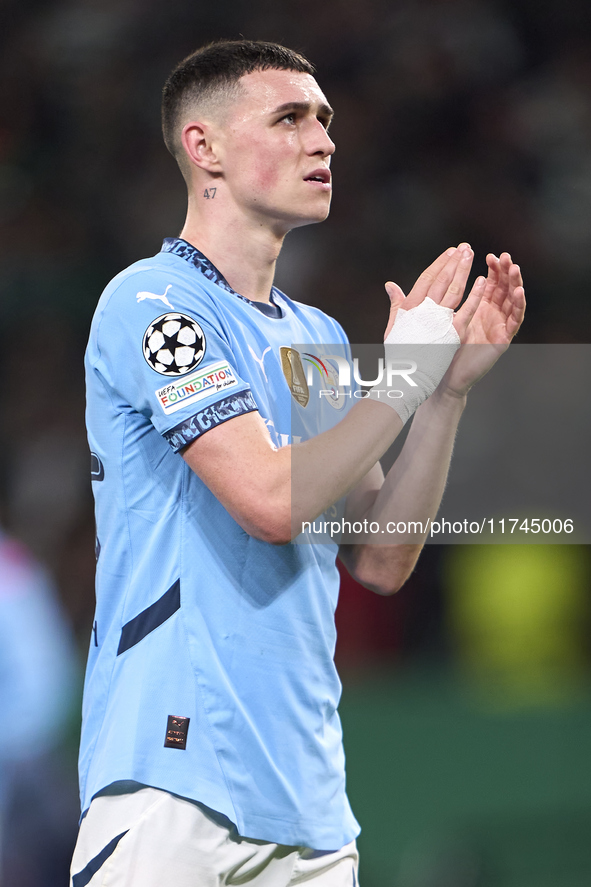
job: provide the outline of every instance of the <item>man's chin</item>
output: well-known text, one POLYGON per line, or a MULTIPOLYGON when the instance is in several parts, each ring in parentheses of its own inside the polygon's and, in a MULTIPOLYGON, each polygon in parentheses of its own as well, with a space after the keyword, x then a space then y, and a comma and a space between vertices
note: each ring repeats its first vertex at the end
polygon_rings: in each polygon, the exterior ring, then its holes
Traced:
POLYGON ((293 221, 291 228, 302 227, 308 225, 316 224, 325 221, 329 214, 330 206, 327 206, 313 214, 309 213, 302 217, 293 221))

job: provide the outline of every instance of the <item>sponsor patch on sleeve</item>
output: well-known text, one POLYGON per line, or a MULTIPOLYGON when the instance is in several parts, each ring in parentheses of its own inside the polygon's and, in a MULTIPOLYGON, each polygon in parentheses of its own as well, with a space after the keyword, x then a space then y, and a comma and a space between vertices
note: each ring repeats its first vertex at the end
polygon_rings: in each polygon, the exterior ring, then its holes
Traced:
POLYGON ((213 394, 227 390, 237 386, 238 382, 231 366, 225 361, 220 361, 216 363, 201 367, 181 382, 171 383, 155 391, 156 396, 164 413, 168 415, 180 410, 187 405, 203 399, 213 394))

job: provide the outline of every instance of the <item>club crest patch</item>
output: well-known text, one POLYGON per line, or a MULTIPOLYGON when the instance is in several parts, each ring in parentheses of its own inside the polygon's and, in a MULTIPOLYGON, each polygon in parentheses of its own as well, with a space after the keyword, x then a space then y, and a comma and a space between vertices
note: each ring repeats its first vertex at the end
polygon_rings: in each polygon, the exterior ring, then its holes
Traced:
POLYGON ((309 389, 307 384, 300 354, 297 350, 284 346, 280 348, 281 363, 283 372, 293 397, 302 407, 306 407, 309 401, 309 389))
POLYGON ((157 373, 168 376, 181 376, 190 372, 200 364, 205 355, 206 343, 205 334, 197 322, 187 315, 171 312, 162 315, 152 322, 145 332, 143 340, 143 353, 146 361, 157 373))

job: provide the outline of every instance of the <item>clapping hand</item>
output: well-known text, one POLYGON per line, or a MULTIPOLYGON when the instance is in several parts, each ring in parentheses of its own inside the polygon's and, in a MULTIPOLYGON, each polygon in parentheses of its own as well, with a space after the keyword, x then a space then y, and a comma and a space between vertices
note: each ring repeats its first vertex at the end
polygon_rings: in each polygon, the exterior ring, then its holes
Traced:
POLYGON ((498 258, 492 254, 487 255, 488 274, 486 278, 479 278, 473 287, 482 293, 477 308, 460 336, 463 347, 459 349, 440 385, 441 389, 457 396, 464 396, 471 387, 488 372, 508 346, 519 329, 523 320, 525 311, 525 295, 520 268, 513 262, 509 253, 505 252, 498 258))
POLYGON ((519 266, 513 263, 510 255, 505 252, 498 258, 492 254, 487 255, 488 276, 477 278, 468 296, 459 309, 472 264, 474 255, 468 243, 462 243, 456 248, 450 248, 423 272, 406 298, 398 285, 389 281, 385 286, 391 301, 391 309, 385 339, 389 334, 399 309, 411 310, 428 297, 438 304, 455 310, 453 323, 463 345, 480 347, 463 347, 459 349, 439 386, 442 391, 461 397, 490 369, 509 344, 521 325, 525 310, 525 295, 519 266))

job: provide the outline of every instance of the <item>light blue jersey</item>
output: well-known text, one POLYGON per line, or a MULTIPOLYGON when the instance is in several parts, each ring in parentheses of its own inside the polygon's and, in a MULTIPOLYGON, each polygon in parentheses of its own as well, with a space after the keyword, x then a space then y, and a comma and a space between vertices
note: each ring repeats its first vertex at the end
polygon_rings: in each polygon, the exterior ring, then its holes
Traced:
POLYGON ((304 356, 292 352, 291 343, 347 343, 341 327, 319 310, 293 302, 274 288, 270 306, 252 303, 235 293, 209 261, 185 240, 169 239, 156 257, 136 263, 113 280, 102 295, 92 325, 86 360, 88 395, 87 420, 92 459, 97 528, 97 606, 86 676, 80 761, 82 809, 86 811, 94 794, 118 780, 133 780, 198 801, 226 815, 244 836, 290 845, 336 850, 360 832, 346 797, 341 727, 337 711, 341 688, 333 662, 338 581, 335 545, 271 545, 247 535, 184 461, 179 451, 213 427, 248 411, 259 410, 277 447, 338 422, 343 414, 326 398, 312 398, 303 377, 304 356))

